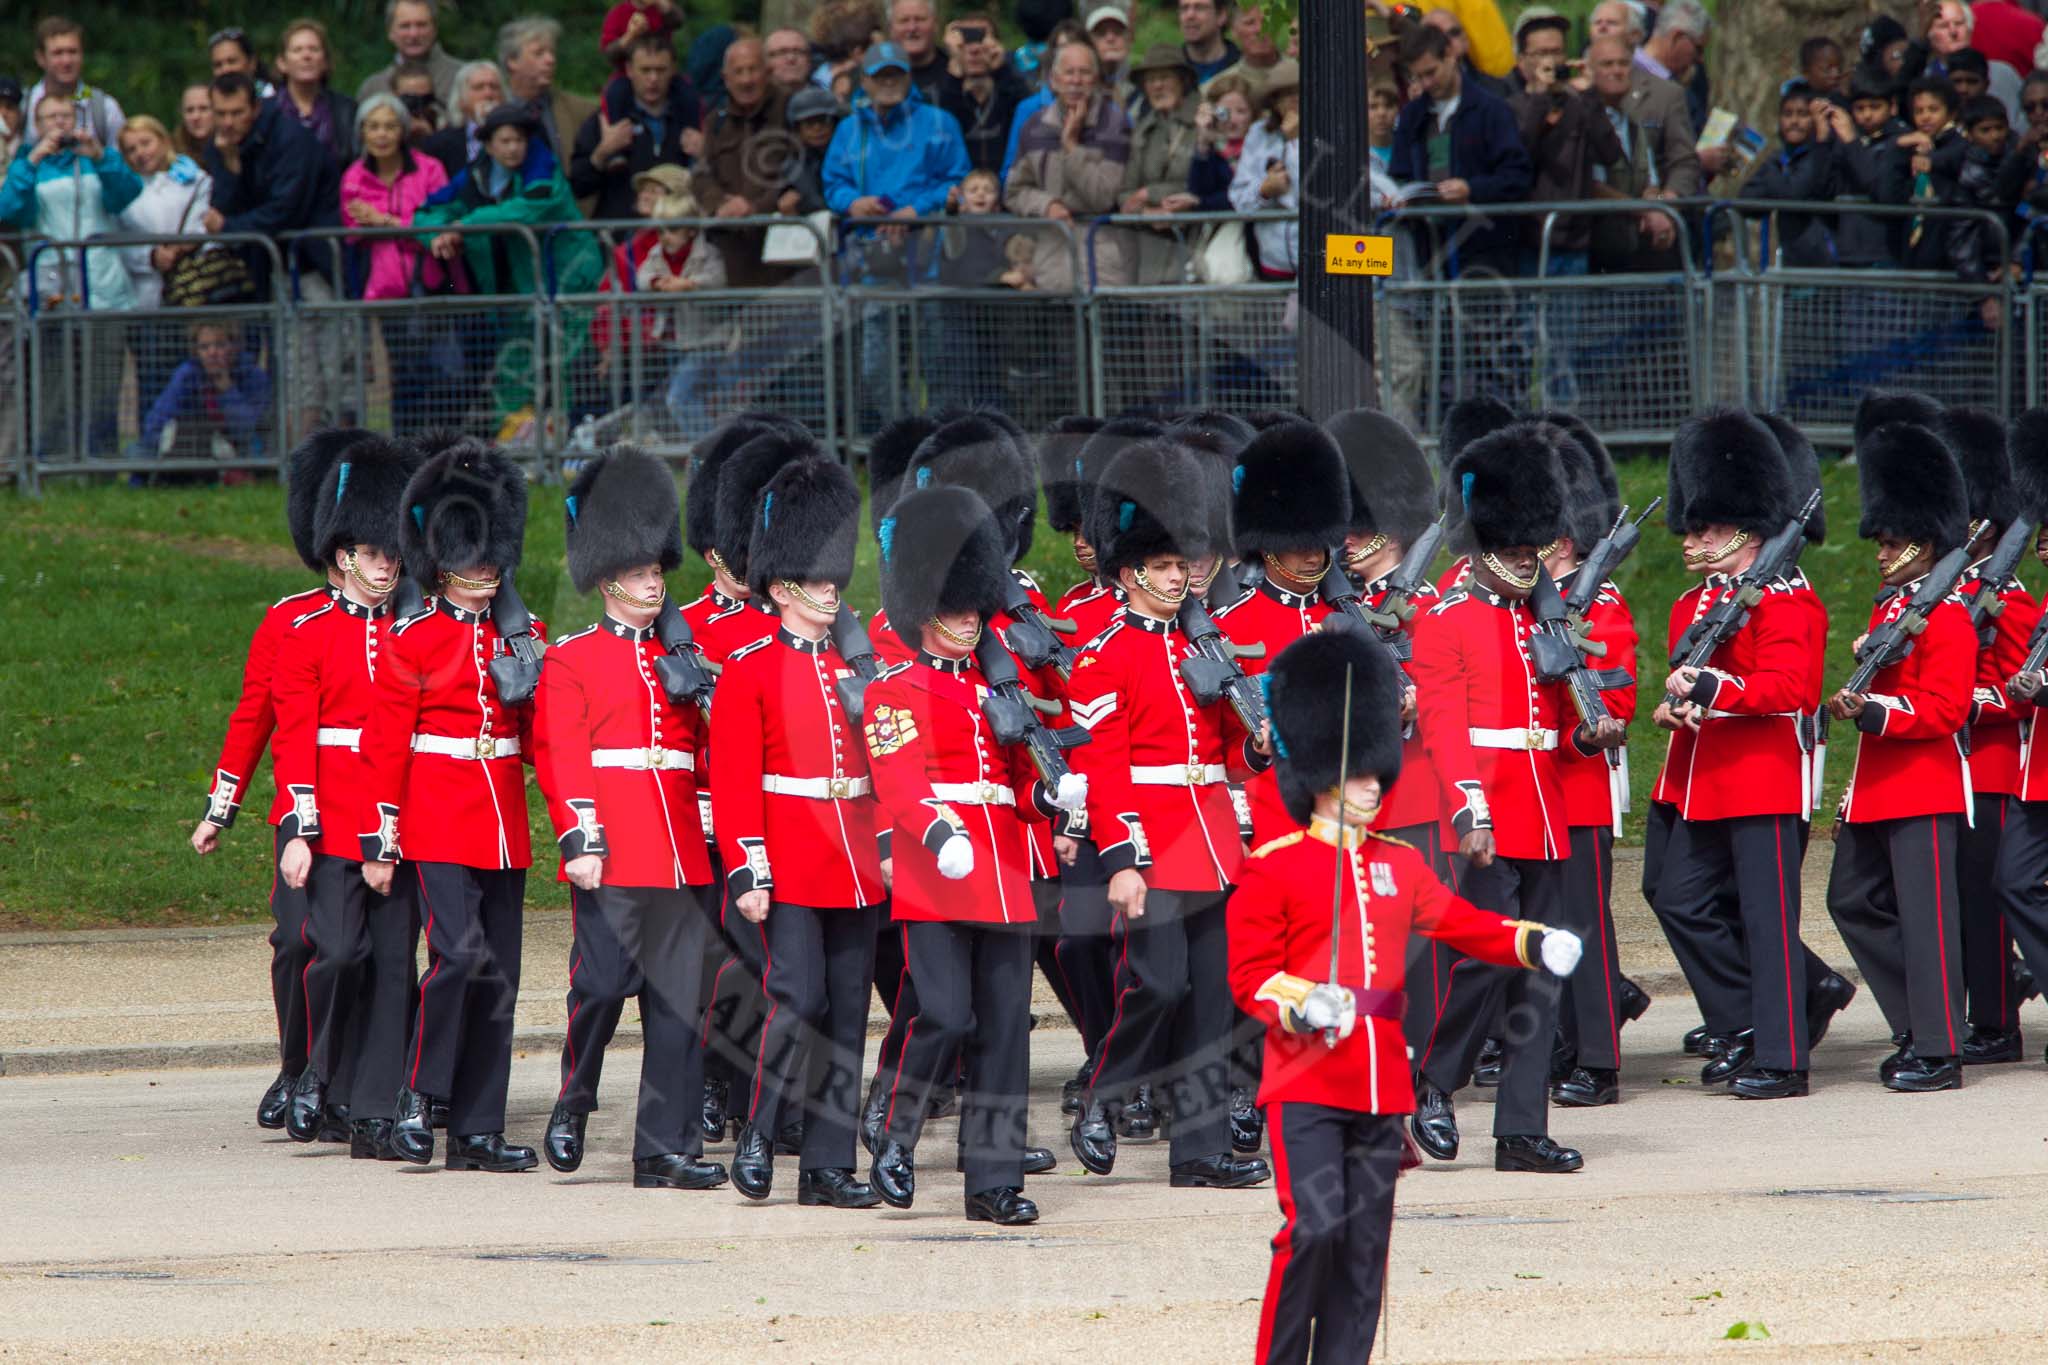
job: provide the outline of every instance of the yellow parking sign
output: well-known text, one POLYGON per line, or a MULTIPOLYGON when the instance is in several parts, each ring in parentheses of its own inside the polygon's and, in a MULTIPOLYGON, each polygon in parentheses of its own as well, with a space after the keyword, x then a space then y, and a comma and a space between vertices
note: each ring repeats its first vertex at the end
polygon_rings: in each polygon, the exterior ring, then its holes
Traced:
POLYGON ((1325 273, 1330 274, 1380 276, 1392 276, 1395 241, 1389 236, 1331 234, 1325 237, 1325 273))

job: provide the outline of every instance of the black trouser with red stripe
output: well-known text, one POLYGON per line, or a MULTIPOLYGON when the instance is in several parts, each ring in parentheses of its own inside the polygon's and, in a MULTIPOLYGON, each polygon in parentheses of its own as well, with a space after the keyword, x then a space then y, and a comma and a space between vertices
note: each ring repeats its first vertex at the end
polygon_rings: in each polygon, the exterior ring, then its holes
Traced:
POLYGON ((1589 921, 1581 967, 1563 982, 1560 1019, 1567 1046, 1579 1067, 1619 1070, 1620 987, 1623 979, 1611 906, 1613 871, 1611 825, 1570 827, 1569 836, 1570 856, 1566 863, 1566 897, 1589 921))
POLYGON ((1229 1035, 1235 1008, 1229 993, 1224 891, 1199 892, 1152 889, 1146 895, 1144 916, 1134 921, 1118 914, 1112 927, 1116 953, 1115 1006, 1089 1082, 1093 1096, 1114 1102, 1139 1082, 1150 1081, 1162 1090, 1163 1107, 1171 1111, 1170 1160, 1175 1164, 1229 1153, 1229 1035))
POLYGON ((1753 1027, 1756 1064, 1779 1070, 1805 1070, 1809 1064, 1806 1009, 1809 955, 1801 942, 1801 820, 1795 814, 1676 821, 1668 844, 1656 911, 1711 1032, 1730 1033, 1753 1027), (1726 905, 1732 887, 1734 906, 1726 905))
POLYGON ((1057 958, 1057 945, 1061 930, 1060 911, 1063 898, 1062 881, 1056 876, 1034 879, 1031 884, 1035 915, 1032 937, 1032 951, 1035 964, 1046 979, 1063 1011, 1077 1030, 1082 1028, 1080 1006, 1075 994, 1060 968, 1057 958))
POLYGON ((1029 1024, 1033 927, 921 921, 897 925, 916 991, 917 1013, 908 1023, 885 1114, 885 1136, 914 1150, 921 1133, 931 1093, 964 1060, 968 1085, 962 1101, 960 1142, 968 1194, 1022 1185, 1029 1064, 1029 1024))
POLYGON ((413 1043, 404 1083, 413 1090, 449 1101, 449 1134, 460 1137, 503 1132, 523 933, 524 869, 481 869, 452 863, 410 862, 429 949, 429 969, 421 980, 413 1043))
MULTIPOLYGON (((352 1119, 395 1118, 398 1092, 404 1081, 417 1004, 417 953, 420 929, 414 882, 401 871, 394 877, 392 893, 387 897, 368 896, 366 921, 370 952, 366 987, 355 1009, 359 1021, 353 1079, 348 1098, 352 1119)), ((368 891, 360 876, 360 863, 345 864, 356 886, 368 891)))
POLYGON ((1958 883, 1963 962, 1968 1021, 1972 1029, 2008 1031, 2019 1027, 2019 996, 2014 987, 2011 964, 2013 943, 1999 891, 1997 873, 2001 838, 2008 820, 2008 806, 2017 799, 1994 793, 1974 794, 1974 827, 1958 830, 1958 883))
POLYGON ((755 930, 763 964, 761 982, 769 1006, 757 1047, 756 1066, 747 1105, 750 1126, 772 1138, 793 1120, 805 1121, 800 1170, 853 1168, 869 992, 873 981, 877 907, 814 908, 777 901, 755 930))
MULTIPOLYGON (((1408 936, 1405 985, 1407 1001, 1403 1028, 1410 1039, 1427 1038, 1443 1005, 1453 967, 1465 955, 1420 933, 1408 936)), ((1441 844, 1440 826, 1433 822, 1383 831, 1389 836, 1410 844, 1423 853, 1435 875, 1448 884, 1449 878, 1441 844)))
POLYGON ((1923 1058, 1951 1058, 1959 1055, 1964 1015, 1960 919, 1957 901, 1957 814, 1938 814, 1839 825, 1828 891, 1828 909, 1894 1034, 1910 1034, 1915 1052, 1923 1058))
POLYGON ((709 927, 695 903, 710 888, 599 887, 595 892, 571 888, 573 943, 559 1104, 578 1115, 595 1110, 603 1060, 628 998, 638 997, 644 1037, 633 1154, 636 1159, 675 1153, 701 1155, 702 1052, 698 1043, 699 996, 709 927))
POLYGON ((721 875, 702 905, 715 930, 715 940, 726 949, 708 975, 700 1038, 707 1077, 726 1079, 736 1097, 729 1101, 730 1113, 744 1113, 744 1095, 751 1082, 767 1004, 760 989, 761 941, 758 927, 746 921, 733 905, 721 875))
POLYGON ((1403 1144, 1402 1115, 1379 1115, 1307 1103, 1285 1102, 1266 1106, 1277 1190, 1285 1225, 1272 1241, 1273 1255, 1262 1310, 1256 1358, 1263 1363, 1307 1362, 1312 1356, 1318 1365, 1368 1361, 1375 1343, 1403 1144))
POLYGON ((1106 879, 1102 874, 1095 844, 1083 838, 1075 863, 1065 871, 1061 880, 1062 896, 1058 911, 1060 935, 1055 946, 1055 961, 1080 1029, 1090 1065, 1099 1059, 1099 1047, 1114 1014, 1114 959, 1110 953, 1113 914, 1107 898, 1106 879))
POLYGON ((391 896, 379 896, 363 881, 360 861, 316 853, 307 886, 309 913, 307 936, 314 950, 304 976, 310 1027, 309 1064, 328 1085, 329 1103, 349 1105, 352 1118, 393 1117, 412 1019, 417 933, 410 880, 395 876, 391 896))
MULTIPOLYGON (((1467 956, 1454 964, 1443 1005, 1427 1032, 1413 1036, 1418 1074, 1448 1095, 1469 1083, 1477 1057, 1498 1012, 1502 1011, 1503 1070, 1495 1101, 1494 1136, 1542 1136, 1548 1133, 1548 1080, 1551 1050, 1560 1001, 1559 980, 1546 971, 1496 966, 1467 956)), ((1572 931, 1587 939, 1592 931, 1589 909, 1572 905, 1565 893, 1566 866, 1563 861, 1495 857, 1486 868, 1475 867, 1463 856, 1452 858, 1452 890, 1479 908, 1572 931)))
POLYGON ((276 869, 288 841, 282 829, 273 827, 272 890, 269 904, 274 926, 268 940, 272 949, 271 976, 274 1006, 278 1022, 280 1060, 283 1071, 295 1075, 303 1070, 308 1062, 309 1030, 304 974, 313 954, 309 937, 310 887, 290 888, 276 869))
POLYGON ((2048 802, 2024 801, 2014 798, 2008 801, 2005 830, 1999 845, 1996 881, 2007 925, 2021 953, 2038 980, 2048 982, 2048 802))

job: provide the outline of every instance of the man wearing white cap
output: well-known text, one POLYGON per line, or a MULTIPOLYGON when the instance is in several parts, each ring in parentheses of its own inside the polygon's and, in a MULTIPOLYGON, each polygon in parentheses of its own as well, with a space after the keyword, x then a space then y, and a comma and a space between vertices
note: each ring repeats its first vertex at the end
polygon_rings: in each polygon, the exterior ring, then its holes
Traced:
POLYGON ((1132 47, 1132 36, 1128 14, 1121 4, 1099 5, 1088 12, 1085 23, 1089 39, 1100 61, 1102 88, 1109 91, 1128 112, 1132 104, 1133 85, 1130 78, 1129 66, 1132 47))

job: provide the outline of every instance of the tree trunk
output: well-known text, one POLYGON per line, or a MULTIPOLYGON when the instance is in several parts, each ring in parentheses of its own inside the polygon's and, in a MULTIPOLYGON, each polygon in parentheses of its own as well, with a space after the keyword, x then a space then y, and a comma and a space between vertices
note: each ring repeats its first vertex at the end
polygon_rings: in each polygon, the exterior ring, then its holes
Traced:
MULTIPOLYGON (((1889 13, 1917 37, 1919 28, 1911 0, 1718 0, 1707 56, 1713 106, 1731 110, 1770 140, 1775 138, 1779 85, 1798 74, 1797 53, 1800 42, 1814 36, 1831 36, 1843 45, 1846 66, 1853 68, 1858 60, 1857 44, 1863 28, 1876 14, 1889 13)), ((1725 182, 1715 188, 1728 193, 1725 182)))

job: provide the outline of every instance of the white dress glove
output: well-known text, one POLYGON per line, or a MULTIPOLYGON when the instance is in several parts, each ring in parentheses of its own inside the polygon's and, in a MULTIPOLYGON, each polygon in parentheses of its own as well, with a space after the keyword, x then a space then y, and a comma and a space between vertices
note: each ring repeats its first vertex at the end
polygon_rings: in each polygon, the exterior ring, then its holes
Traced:
POLYGON ((1334 984, 1325 983, 1314 986, 1304 999, 1300 1017, 1309 1028, 1317 1030, 1336 1030, 1340 1038, 1348 1038, 1356 1024, 1356 997, 1351 990, 1334 984))
POLYGON ((1085 809, 1088 787, 1087 778, 1083 774, 1068 772, 1060 777, 1056 791, 1052 798, 1052 804, 1059 809, 1072 813, 1085 809))
POLYGON ((1580 962, 1583 951, 1582 940, 1574 933, 1562 930, 1546 930, 1541 941, 1540 956, 1544 967, 1555 976, 1568 977, 1580 962))
POLYGON ((974 870, 974 854, 972 842, 964 835, 954 834, 945 840, 937 854, 937 866, 941 875, 948 879, 957 880, 967 878, 974 870))

